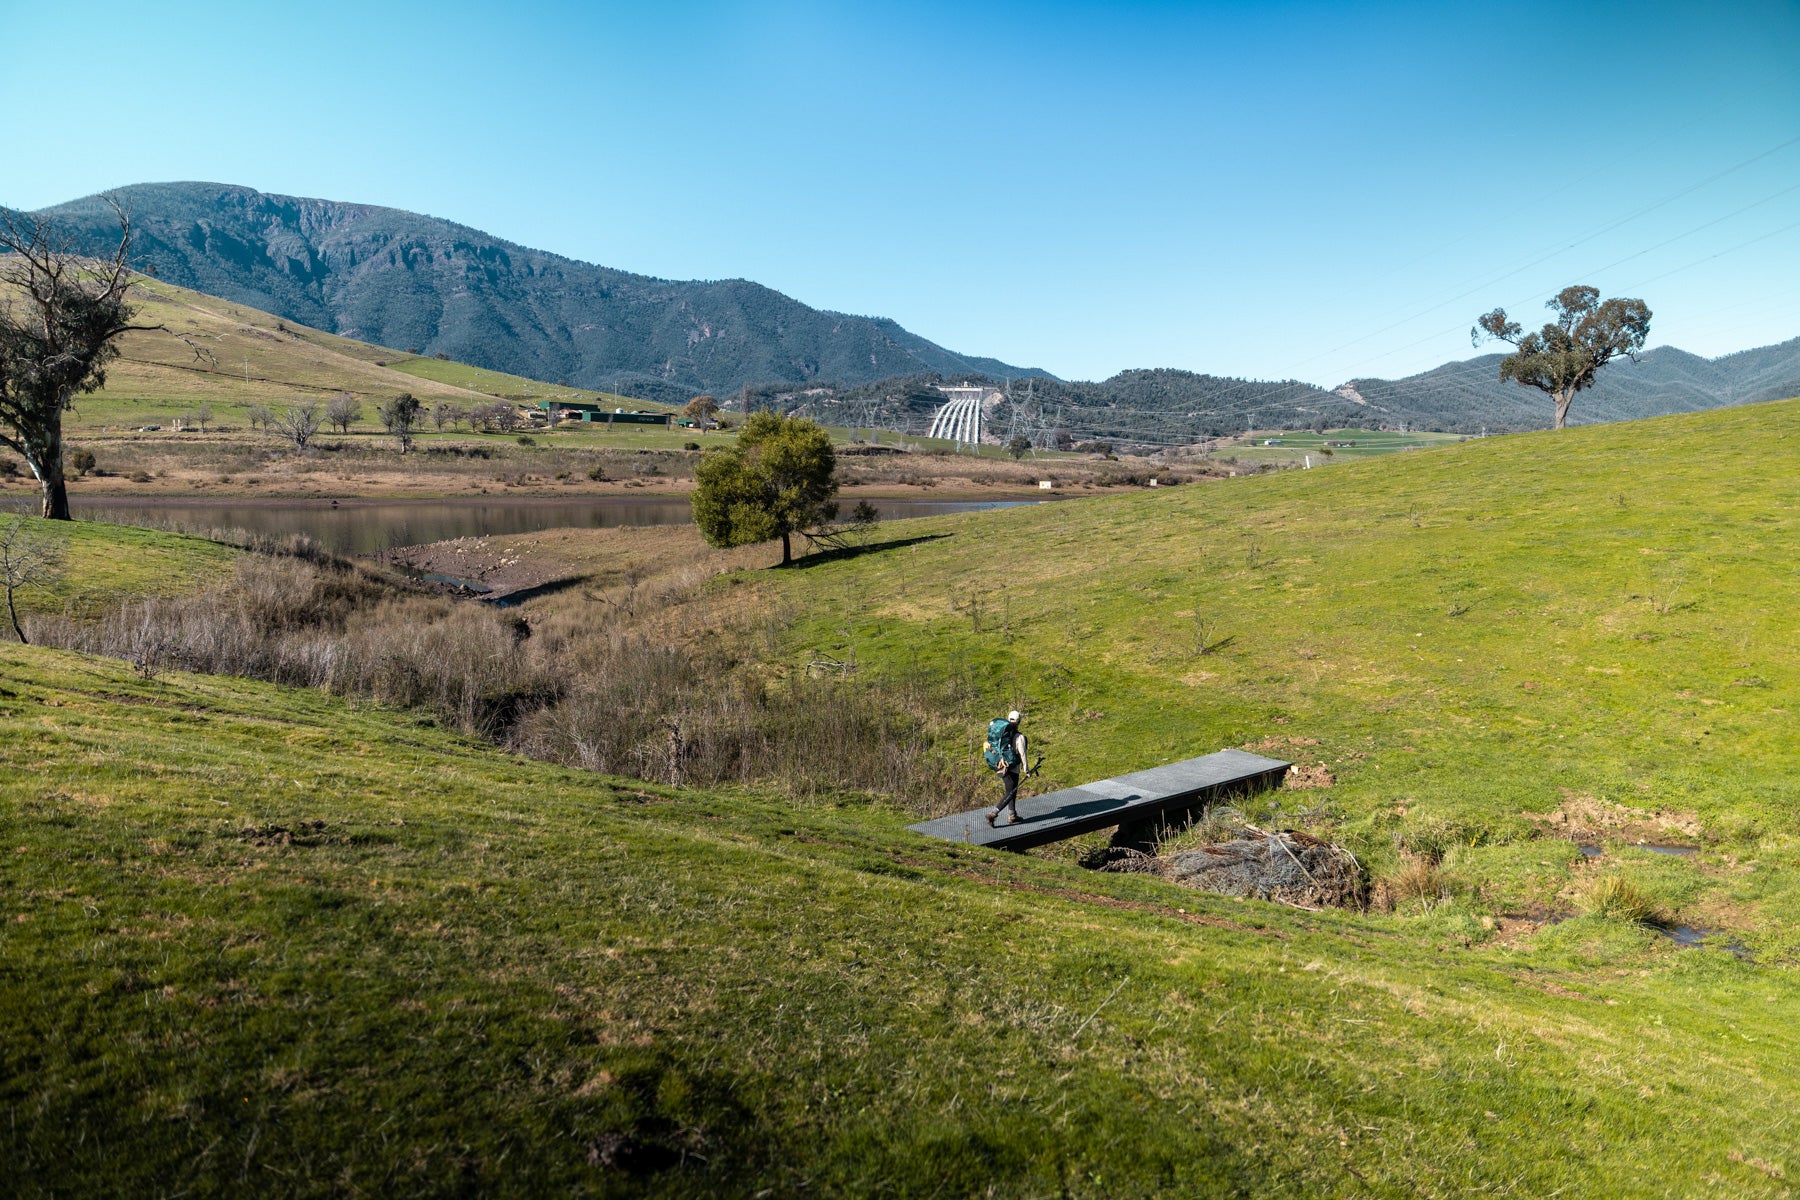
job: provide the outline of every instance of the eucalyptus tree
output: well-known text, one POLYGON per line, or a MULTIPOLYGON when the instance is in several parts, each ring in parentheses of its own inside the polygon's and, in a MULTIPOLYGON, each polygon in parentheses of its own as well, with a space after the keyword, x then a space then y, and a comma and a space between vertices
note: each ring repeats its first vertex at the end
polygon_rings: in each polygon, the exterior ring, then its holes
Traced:
POLYGON ((1554 401, 1554 429, 1563 429, 1575 394, 1592 386, 1600 369, 1621 354, 1635 361, 1647 338, 1652 313, 1641 299, 1617 298, 1601 301, 1598 289, 1583 284, 1565 288, 1546 304, 1557 316, 1538 331, 1528 333, 1500 307, 1480 317, 1470 336, 1476 345, 1495 339, 1517 347, 1500 365, 1500 376, 1548 393, 1554 401))
POLYGON ((76 254, 72 240, 41 217, 0 211, 0 338, 0 443, 20 454, 42 487, 41 516, 56 520, 71 520, 63 457, 63 418, 78 397, 103 387, 108 364, 119 356, 118 339, 128 331, 165 329, 163 325, 136 325, 129 293, 134 280, 130 212, 113 201, 120 228, 120 238, 110 254, 99 259, 76 254))

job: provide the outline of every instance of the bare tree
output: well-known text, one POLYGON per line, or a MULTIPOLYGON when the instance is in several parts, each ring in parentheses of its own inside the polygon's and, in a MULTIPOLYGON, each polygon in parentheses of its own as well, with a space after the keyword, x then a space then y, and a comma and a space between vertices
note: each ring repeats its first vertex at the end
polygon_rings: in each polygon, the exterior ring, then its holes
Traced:
POLYGON ((0 267, 0 283, 17 291, 0 303, 0 443, 22 455, 42 486, 42 516, 57 520, 71 519, 63 465, 62 424, 77 395, 91 393, 104 385, 107 365, 120 354, 115 341, 127 331, 165 329, 162 325, 135 325, 128 293, 132 283, 130 214, 122 205, 112 202, 120 224, 120 240, 110 256, 99 260, 76 255, 71 239, 42 218, 0 212, 0 251, 9 257, 0 267))
POLYGON ((362 417, 361 405, 350 392, 338 392, 325 404, 324 417, 326 424, 335 427, 343 434, 347 434, 351 425, 362 417))
POLYGON ((197 424, 201 433, 205 434, 207 425, 212 419, 213 414, 210 402, 203 401, 194 408, 190 419, 197 424))
POLYGON ((439 401, 434 406, 431 412, 431 419, 436 430, 442 432, 447 424, 454 428, 461 415, 459 411, 446 401, 439 401))
POLYGON ((285 440, 291 442, 297 450, 305 450, 320 427, 320 416, 318 406, 309 401, 288 407, 282 414, 273 417, 270 423, 275 432, 285 440))
POLYGON ((416 426, 420 423, 423 415, 423 405, 411 393, 402 393, 390 401, 380 406, 379 415, 384 426, 399 442, 400 453, 405 454, 411 447, 416 426))
POLYGON ((1477 346, 1488 340, 1500 340, 1518 348, 1500 363, 1500 379, 1512 379, 1545 392, 1554 399, 1554 429, 1563 430, 1574 395, 1592 385, 1599 370, 1620 354, 1634 360, 1646 341, 1652 314, 1641 299, 1614 298, 1601 302, 1597 288, 1580 284, 1566 288, 1546 304, 1558 317, 1536 332, 1524 333, 1520 324, 1509 319, 1500 307, 1480 317, 1470 336, 1477 346))
POLYGON ((27 517, 17 515, 0 528, 0 587, 4 588, 8 613, 14 631, 21 645, 27 642, 15 605, 15 594, 28 588, 51 586, 61 577, 66 559, 66 540, 47 531, 27 517))
POLYGON ((509 432, 519 427, 520 417, 517 409, 513 404, 503 401, 496 401, 489 404, 479 405, 470 411, 469 416, 472 424, 483 432, 509 432))
POLYGON ((267 431, 271 428, 274 418, 273 414, 269 408, 260 404, 247 407, 247 419, 253 429, 260 429, 267 431))

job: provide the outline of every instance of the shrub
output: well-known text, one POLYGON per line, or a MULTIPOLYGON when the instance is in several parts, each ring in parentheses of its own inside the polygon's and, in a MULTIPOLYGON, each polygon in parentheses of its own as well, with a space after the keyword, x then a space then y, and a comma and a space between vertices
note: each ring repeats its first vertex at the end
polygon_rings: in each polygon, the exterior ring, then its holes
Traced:
POLYGON ((536 445, 535 439, 530 435, 519 435, 516 440, 518 445, 525 446, 532 446, 536 445))
POLYGON ((596 464, 587 471, 587 478, 592 481, 604 481, 608 478, 603 464, 596 464))
POLYGON ((68 467, 75 471, 78 475, 85 476, 94 470, 97 464, 95 456, 92 451, 84 448, 77 448, 70 451, 67 458, 68 467))
POLYGON ((697 451, 701 449, 700 443, 693 441, 683 442, 683 449, 689 451, 697 451))

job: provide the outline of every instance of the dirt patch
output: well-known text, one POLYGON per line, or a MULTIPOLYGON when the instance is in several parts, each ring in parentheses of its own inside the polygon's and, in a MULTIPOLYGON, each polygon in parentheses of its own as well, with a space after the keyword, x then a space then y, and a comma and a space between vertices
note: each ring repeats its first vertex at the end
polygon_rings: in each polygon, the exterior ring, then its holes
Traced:
POLYGON ((1533 818, 1560 835, 1575 840, 1596 840, 1609 837, 1633 841, 1658 841, 1672 837, 1700 839, 1705 831, 1696 814, 1690 811, 1635 809, 1565 788, 1561 789, 1563 801, 1554 811, 1533 818))
POLYGON ((1308 766, 1296 766, 1289 770, 1283 781, 1283 786, 1288 789, 1308 789, 1329 788, 1335 785, 1336 781, 1335 777, 1329 768, 1322 763, 1308 766))

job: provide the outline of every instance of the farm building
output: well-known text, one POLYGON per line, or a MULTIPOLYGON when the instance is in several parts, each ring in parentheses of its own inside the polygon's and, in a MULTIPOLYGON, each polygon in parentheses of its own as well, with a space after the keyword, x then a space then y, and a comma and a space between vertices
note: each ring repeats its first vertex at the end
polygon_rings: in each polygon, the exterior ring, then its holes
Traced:
POLYGON ((673 414, 669 412, 629 411, 619 408, 608 409, 600 405, 583 402, 555 401, 540 401, 538 407, 553 421, 558 419, 578 421, 585 423, 615 425, 644 425, 670 427, 673 414))

